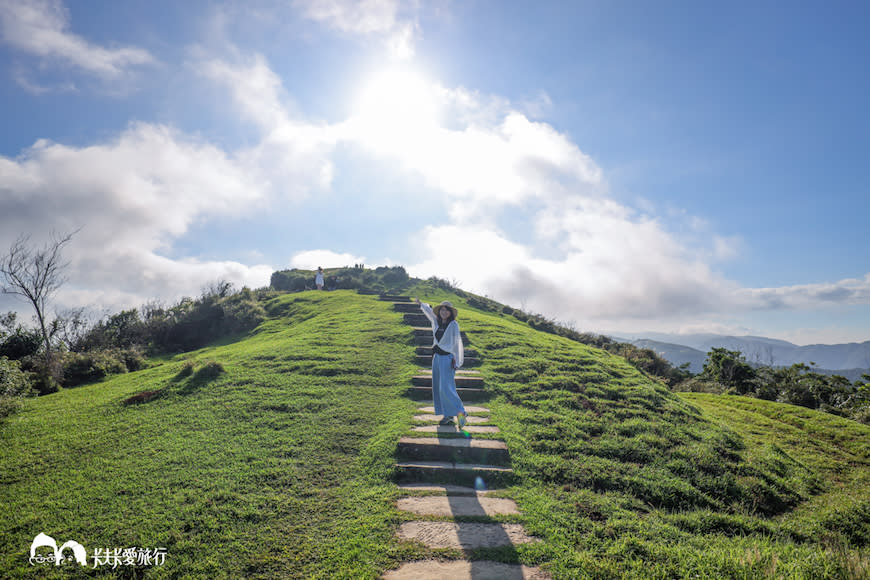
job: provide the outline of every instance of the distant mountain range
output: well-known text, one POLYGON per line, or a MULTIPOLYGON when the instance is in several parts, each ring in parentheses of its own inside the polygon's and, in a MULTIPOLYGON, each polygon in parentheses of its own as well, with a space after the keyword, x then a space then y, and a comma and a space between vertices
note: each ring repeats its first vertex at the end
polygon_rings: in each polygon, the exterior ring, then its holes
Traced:
POLYGON ((814 364, 819 372, 835 372, 853 380, 860 378, 862 373, 870 372, 870 342, 829 345, 814 345, 800 346, 781 340, 751 336, 731 336, 711 334, 679 334, 647 333, 641 338, 611 337, 615 340, 631 343, 638 347, 651 349, 676 366, 688 363, 691 371, 696 373, 701 371, 708 352, 714 348, 724 348, 741 352, 749 363, 768 366, 787 367, 797 363, 814 364))

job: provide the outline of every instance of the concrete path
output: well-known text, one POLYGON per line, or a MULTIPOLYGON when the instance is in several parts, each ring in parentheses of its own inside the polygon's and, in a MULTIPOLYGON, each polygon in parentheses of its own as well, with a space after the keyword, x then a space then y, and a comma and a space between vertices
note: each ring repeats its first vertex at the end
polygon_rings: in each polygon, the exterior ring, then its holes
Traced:
MULTIPOLYGON (((407 494, 396 502, 398 509, 427 519, 402 523, 397 534, 401 539, 419 543, 431 549, 454 549, 466 554, 463 560, 424 560, 406 563, 384 575, 385 580, 473 579, 478 580, 545 580, 551 577, 538 568, 470 559, 474 551, 481 548, 510 547, 537 541, 526 533, 521 524, 508 521, 520 515, 515 501, 504 497, 490 497, 492 491, 508 486, 513 480, 509 451, 504 441, 493 439, 475 439, 472 435, 499 433, 498 426, 493 423, 488 407, 480 405, 467 405, 469 424, 461 431, 455 426, 440 426, 431 403, 431 369, 419 369, 407 394, 423 403, 413 418, 419 423, 428 423, 413 428, 414 436, 401 437, 397 449, 396 470, 400 489, 407 494), (496 516, 499 521, 486 521, 496 516)), ((422 327, 419 310, 409 297, 390 297, 396 311, 402 313, 405 323, 412 326, 417 347, 417 357, 431 356, 431 329, 422 327)), ((485 401, 487 397, 485 379, 479 371, 463 369, 456 375, 458 391, 463 401, 485 401)), ((466 346, 471 342, 463 331, 462 336, 466 346)), ((481 355, 475 352, 475 363, 480 363, 481 355)))

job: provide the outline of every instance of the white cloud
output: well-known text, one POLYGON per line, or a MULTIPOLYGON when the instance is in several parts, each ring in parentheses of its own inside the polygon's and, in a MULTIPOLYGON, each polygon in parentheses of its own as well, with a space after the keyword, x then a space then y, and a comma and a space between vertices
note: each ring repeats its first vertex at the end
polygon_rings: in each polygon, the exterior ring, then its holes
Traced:
POLYGON ((723 261, 731 260, 737 258, 740 254, 743 244, 743 240, 737 236, 725 236, 713 235, 713 256, 716 260, 723 261))
POLYGON ((68 30, 70 23, 69 12, 60 0, 0 0, 0 33, 4 42, 24 52, 48 61, 55 61, 67 64, 106 80, 119 78, 135 66, 154 63, 156 59, 147 51, 137 47, 106 48, 93 44, 68 30))
MULTIPOLYGON (((174 240, 186 233, 195 221, 217 216, 238 216, 265 206, 269 195, 268 184, 253 178, 244 163, 217 148, 160 125, 134 124, 114 141, 78 149, 41 140, 16 159, 0 158, 0 247, 5 249, 20 232, 33 232, 35 242, 51 230, 66 232, 82 227, 68 248, 70 280, 58 299, 68 307, 87 296, 100 300, 130 300, 136 304, 155 297, 171 299, 221 277, 240 285, 267 285, 271 268, 265 265, 249 266, 234 262, 168 258, 166 254, 174 240)), ((112 306, 131 306, 129 302, 112 306)))
POLYGON ((847 305, 870 304, 870 272, 861 279, 846 279, 830 283, 795 285, 776 288, 743 288, 739 294, 741 300, 748 308, 770 310, 815 308, 828 305, 847 305))
POLYGON ((324 23, 341 31, 362 34, 387 32, 395 28, 399 4, 398 0, 301 0, 296 3, 307 18, 324 23))
POLYGON ((426 228, 422 237, 431 257, 409 269, 416 274, 458 279, 464 288, 489 295, 502 301, 563 320, 571 320, 589 327, 602 328, 618 320, 645 321, 665 317, 680 317, 717 311, 728 301, 728 293, 736 288, 734 284, 714 275, 704 263, 692 256, 654 222, 634 219, 618 206, 609 201, 586 202, 582 208, 559 208, 559 215, 539 215, 539 223, 547 222, 546 235, 560 240, 561 254, 558 258, 544 258, 537 255, 534 244, 518 244, 501 231, 467 225, 454 225, 426 228))
POLYGON ((414 44, 419 31, 416 16, 417 2, 402 2, 398 0, 296 0, 295 4, 306 18, 325 24, 329 27, 344 33, 363 36, 377 36, 382 38, 391 55, 398 59, 408 59, 414 56, 414 44), (410 16, 403 18, 403 12, 411 12, 410 16))
POLYGON ((337 253, 330 250, 318 249, 298 252, 293 255, 290 261, 290 267, 295 268, 309 270, 315 269, 319 267, 330 268, 349 266, 365 263, 365 257, 355 256, 349 253, 337 253))
POLYGON ((445 192, 452 218, 462 220, 508 205, 517 206, 530 199, 569 195, 587 195, 600 193, 605 186, 601 169, 574 144, 547 124, 531 122, 522 114, 510 112, 496 128, 469 126, 461 130, 454 130, 432 125, 411 127, 400 125, 377 131, 363 119, 352 119, 346 124, 347 136, 371 152, 396 158, 407 168, 423 176, 428 186, 445 192))
POLYGON ((315 124, 291 118, 282 99, 283 89, 282 82, 260 55, 256 55, 246 62, 232 63, 223 60, 198 57, 192 65, 204 76, 229 89, 242 114, 257 124, 262 133, 260 142, 238 155, 251 172, 292 198, 302 198, 314 189, 324 189, 332 182, 333 166, 330 155, 337 142, 336 130, 328 124, 315 124))

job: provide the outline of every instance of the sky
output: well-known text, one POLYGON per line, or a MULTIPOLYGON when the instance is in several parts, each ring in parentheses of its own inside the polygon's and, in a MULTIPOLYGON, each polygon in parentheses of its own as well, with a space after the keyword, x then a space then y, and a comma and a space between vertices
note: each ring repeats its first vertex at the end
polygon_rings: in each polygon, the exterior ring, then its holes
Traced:
MULTIPOLYGON (((209 0, 130 2, 102 0, 0 0, 0 253, 23 234, 37 247, 56 233, 76 232, 65 250, 67 281, 52 299, 55 311, 86 306, 96 317, 153 301, 172 302, 222 280, 254 288, 267 286, 272 271, 293 268, 400 265, 417 277, 439 276, 469 290, 586 331, 637 337, 649 332, 759 335, 805 344, 870 341, 870 269, 866 231, 870 205, 870 118, 867 114, 870 3, 859 1, 695 1, 321 0, 209 0)), ((29 319, 28 304, 0 295, 0 312, 16 310, 29 319)))

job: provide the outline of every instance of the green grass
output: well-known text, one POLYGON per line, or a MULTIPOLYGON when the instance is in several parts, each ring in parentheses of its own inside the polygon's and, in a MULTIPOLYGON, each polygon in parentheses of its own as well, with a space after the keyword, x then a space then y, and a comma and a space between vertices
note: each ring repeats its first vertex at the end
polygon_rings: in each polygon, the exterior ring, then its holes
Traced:
POLYGON ((407 427, 415 406, 400 395, 414 370, 407 330, 386 303, 347 292, 283 296, 268 305, 274 318, 261 326, 250 338, 164 360, 155 368, 33 400, 1 427, 4 449, 0 465, 0 576, 33 576, 26 557, 33 537, 41 531, 61 541, 75 539, 87 548, 166 547, 166 564, 150 569, 148 577, 256 578, 293 577, 301 578, 374 577, 404 553, 392 536, 396 490, 389 484, 395 443, 407 427), (160 396, 142 404, 121 404, 133 394, 161 389, 160 396))
POLYGON ((521 483, 511 491, 524 513, 523 524, 545 541, 517 550, 523 563, 546 565, 556 578, 860 578, 870 576, 870 457, 870 429, 855 422, 798 407, 738 397, 679 396, 634 369, 619 357, 553 335, 529 331, 529 327, 504 314, 476 312, 464 306, 460 297, 436 293, 431 302, 449 298, 461 307, 460 323, 484 358, 481 369, 498 398, 488 403, 510 449, 521 483), (745 409, 740 421, 732 409, 714 414, 713 400, 745 409))
MULTIPOLYGON (((396 442, 413 427, 416 404, 403 396, 416 369, 410 332, 386 302, 344 291, 300 293, 278 297, 265 305, 270 318, 250 335, 226 339, 202 350, 159 360, 147 370, 32 400, 0 426, 0 577, 64 577, 112 575, 111 570, 59 571, 27 564, 29 544, 38 532, 81 542, 86 548, 166 547, 166 564, 123 574, 149 578, 374 578, 403 561, 434 555, 460 557, 455 551, 432 551, 395 539, 396 527, 411 517, 395 510, 398 489, 391 483, 396 442), (158 394, 144 402, 123 403, 146 390, 158 394)), ((461 297, 424 283, 409 290, 432 303, 449 298, 460 308, 460 324, 483 359, 481 369, 495 397, 486 403, 510 448, 519 483, 507 491, 524 510, 520 520, 542 542, 478 555, 545 567, 558 578, 858 578, 870 575, 870 427, 798 407, 743 398, 671 392, 618 357, 560 337, 535 331, 512 316, 470 309, 461 297)))

